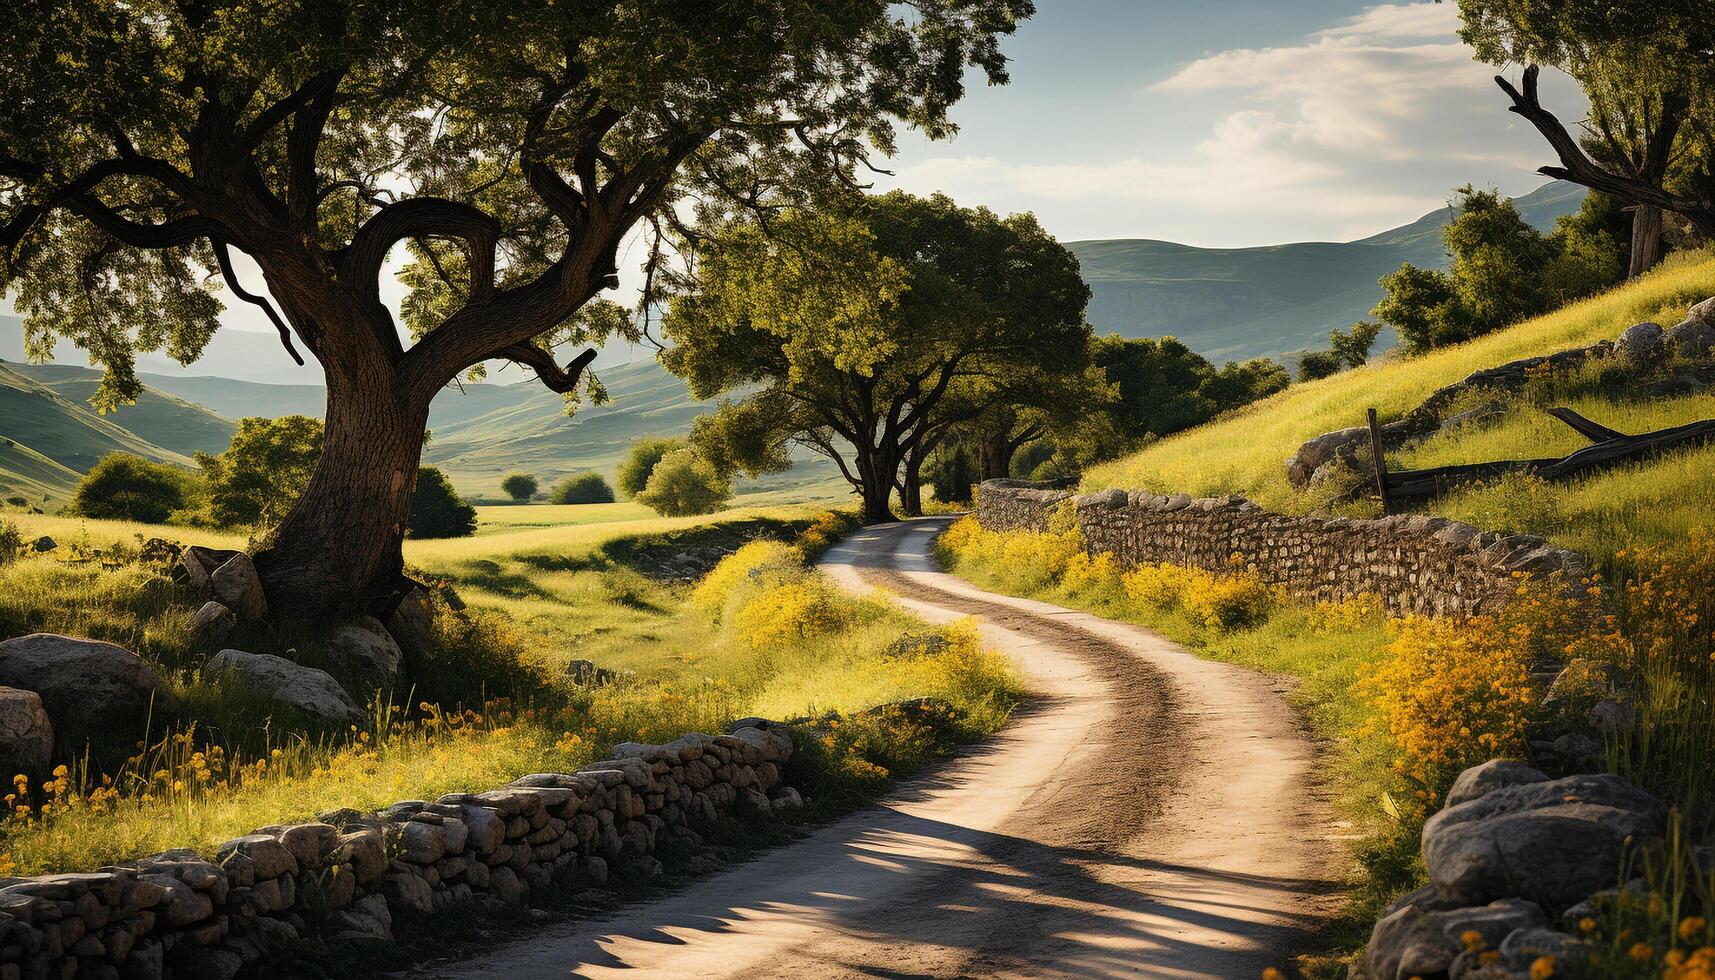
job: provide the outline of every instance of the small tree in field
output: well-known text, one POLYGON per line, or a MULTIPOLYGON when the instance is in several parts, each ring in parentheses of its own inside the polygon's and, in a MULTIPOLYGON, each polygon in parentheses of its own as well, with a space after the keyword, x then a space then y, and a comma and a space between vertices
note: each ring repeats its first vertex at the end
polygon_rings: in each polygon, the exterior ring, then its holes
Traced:
POLYGON ((129 453, 114 452, 106 455, 85 475, 76 488, 71 505, 72 511, 85 517, 155 523, 163 523, 190 502, 192 475, 166 463, 157 463, 129 453))
POLYGON ((600 474, 595 472, 588 472, 568 477, 556 486, 551 496, 552 504, 580 504, 611 503, 615 501, 614 491, 600 474))
POLYGON ((684 446, 683 441, 671 438, 646 436, 637 440, 624 461, 617 467, 616 478, 619 492, 628 497, 634 497, 644 490, 655 467, 666 455, 684 446))
MULTIPOLYGON (((942 138, 970 67, 1005 81, 999 38, 1032 12, 1032 0, 916 0, 906 13, 887 3, 796 0, 399 3, 394 0, 30 1, 0 5, 0 294, 15 294, 32 356, 49 357, 58 338, 72 339, 108 370, 94 400, 107 408, 139 395, 134 356, 143 349, 194 362, 216 328, 221 305, 205 282, 217 270, 233 297, 259 307, 295 358, 301 344, 324 368, 327 430, 316 472, 256 563, 274 612, 308 619, 353 606, 381 609, 401 586, 402 548, 431 399, 458 376, 497 358, 526 366, 553 392, 589 395, 590 348, 563 364, 554 351, 637 329, 616 307, 591 301, 617 282, 618 247, 634 230, 676 220, 686 197, 764 210, 846 183, 871 148, 892 153, 900 123, 942 138), (388 255, 407 255, 402 325, 381 298, 388 255), (259 269, 269 297, 249 290, 237 276, 239 252, 259 269)), ((664 252, 650 247, 646 264, 652 279, 664 252)))
POLYGON ((420 467, 417 474, 409 532, 413 538, 444 538, 469 536, 475 532, 477 520, 474 508, 460 497, 443 472, 436 467, 420 467))
POLYGON ((220 526, 274 526, 289 511, 307 486, 322 452, 324 429, 322 420, 294 414, 274 419, 251 417, 241 419, 227 450, 217 455, 199 453, 196 457, 208 487, 208 517, 220 526))
POLYGON ((685 516, 711 513, 719 509, 732 493, 731 483, 709 463, 689 448, 676 450, 664 457, 654 469, 645 488, 635 499, 664 516, 685 516))
POLYGON ((525 503, 534 496, 539 487, 537 479, 532 475, 521 472, 514 472, 504 477, 501 483, 501 490, 518 503, 525 503))

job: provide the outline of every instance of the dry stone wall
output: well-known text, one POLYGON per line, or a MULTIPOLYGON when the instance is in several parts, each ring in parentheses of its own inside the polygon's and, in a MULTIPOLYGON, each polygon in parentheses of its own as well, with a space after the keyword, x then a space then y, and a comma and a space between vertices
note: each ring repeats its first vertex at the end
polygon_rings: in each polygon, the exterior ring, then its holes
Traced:
POLYGON ((607 759, 570 774, 533 774, 493 791, 397 803, 376 814, 337 810, 308 823, 268 827, 221 845, 211 860, 184 849, 87 873, 0 879, 0 980, 55 977, 142 978, 176 977, 229 978, 250 963, 312 938, 389 939, 398 920, 467 905, 500 909, 520 904, 532 890, 605 884, 610 873, 647 873, 660 867, 650 855, 669 840, 692 848, 702 843, 698 830, 737 812, 765 813, 802 806, 801 796, 782 782, 781 768, 793 751, 785 729, 761 719, 745 719, 721 736, 690 734, 666 745, 623 744, 607 759))
POLYGON ((1440 517, 1396 516, 1371 520, 1291 516, 1270 512, 1241 497, 1200 498, 1114 489, 1081 496, 1065 490, 1042 489, 1012 481, 986 481, 981 487, 977 520, 988 530, 1048 530, 1051 513, 1070 502, 1090 553, 1110 552, 1124 565, 1165 562, 1216 571, 1229 568, 1235 556, 1264 579, 1303 599, 1339 601, 1367 594, 1379 597, 1393 611, 1446 615, 1473 614, 1495 610, 1515 593, 1518 572, 1538 578, 1560 575, 1569 588, 1579 588, 1585 572, 1581 555, 1551 546, 1533 535, 1501 535, 1440 517))

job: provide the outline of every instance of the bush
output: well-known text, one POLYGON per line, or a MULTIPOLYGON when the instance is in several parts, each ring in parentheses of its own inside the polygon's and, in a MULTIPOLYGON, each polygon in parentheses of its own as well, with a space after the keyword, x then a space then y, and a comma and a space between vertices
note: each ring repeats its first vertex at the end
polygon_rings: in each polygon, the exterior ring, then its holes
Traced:
POLYGON ((409 533, 413 538, 443 538, 469 536, 474 533, 476 526, 476 510, 459 496, 443 472, 433 467, 419 467, 413 499, 409 533))
POLYGON ((217 456, 201 453, 196 456, 208 487, 208 520, 220 526, 271 526, 283 518, 306 488, 321 453, 324 430, 323 420, 297 415, 274 418, 242 417, 227 450, 217 456))
POLYGON ((22 536, 16 525, 10 521, 0 520, 0 566, 11 561, 23 554, 24 544, 22 536))
POLYGON ((525 503, 535 495, 540 485, 535 476, 522 472, 515 472, 505 476, 501 482, 501 490, 518 503, 525 503))
POLYGON ((156 524, 166 522, 173 513, 186 507, 190 502, 194 484, 192 475, 168 464, 153 462, 129 453, 113 452, 103 457, 80 481, 72 499, 71 508, 76 513, 90 518, 124 520, 156 524))
POLYGON ((615 501, 614 491, 600 474, 592 471, 568 477, 557 485, 551 495, 551 501, 556 504, 579 504, 610 503, 615 501))
POLYGON ((682 516, 713 513, 732 493, 731 485, 707 462, 688 449, 678 449, 665 456, 655 466, 643 491, 635 495, 637 500, 664 516, 682 516))
POLYGON ((679 439, 661 437, 645 437, 634 443, 630 453, 617 469, 616 476, 617 487, 620 493, 633 498, 644 491, 656 466, 663 458, 685 446, 679 439))
POLYGON ((692 593, 691 605, 718 619, 722 616, 730 597, 747 582, 757 577, 759 572, 771 566, 778 569, 793 568, 801 559, 791 546, 776 541, 758 540, 744 545, 718 562, 703 579, 692 593))

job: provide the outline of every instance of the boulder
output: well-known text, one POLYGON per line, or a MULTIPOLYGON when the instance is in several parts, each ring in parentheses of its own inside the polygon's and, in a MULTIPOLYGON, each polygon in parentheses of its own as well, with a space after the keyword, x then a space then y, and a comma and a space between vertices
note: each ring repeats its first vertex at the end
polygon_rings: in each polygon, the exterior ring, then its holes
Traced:
POLYGON ((213 596, 242 618, 252 620, 266 618, 267 604, 261 581, 250 555, 240 552, 230 557, 210 574, 208 586, 213 596))
POLYGON ((44 535, 36 539, 32 544, 32 550, 38 553, 48 552, 53 550, 57 547, 57 543, 52 537, 44 535))
POLYGON ((1663 339, 1683 357, 1696 358, 1707 357, 1715 347, 1715 324, 1706 320, 1689 318, 1666 331, 1663 339))
POLYGON ((431 654, 433 647, 435 610, 428 591, 417 585, 405 594, 388 618, 386 629, 404 653, 412 657, 421 658, 431 654))
POLYGON ((327 672, 272 655, 225 649, 213 656, 206 665, 206 672, 223 674, 246 690, 321 721, 344 725, 363 721, 365 716, 362 709, 327 672))
POLYGON ((201 546, 191 546, 185 550, 180 559, 186 582, 195 588, 205 590, 209 588, 210 578, 213 572, 237 553, 236 551, 211 549, 201 546))
POLYGON ((1621 333, 1616 342, 1617 352, 1624 358, 1635 361, 1652 359, 1662 352, 1664 332, 1660 325, 1652 322, 1643 322, 1630 327, 1621 333))
POLYGON ((1579 775, 1562 779, 1505 786, 1440 811, 1426 822, 1422 834, 1423 858, 1437 895, 1461 905, 1478 905, 1510 896, 1524 897, 1558 909, 1574 903, 1598 889, 1612 884, 1616 871, 1627 852, 1658 845, 1666 822, 1665 808, 1654 797, 1613 775, 1579 775))
POLYGON ((391 689, 399 680, 404 656, 398 644, 377 619, 364 617, 355 622, 336 627, 327 637, 327 651, 333 671, 345 682, 346 689, 364 701, 371 691, 391 689))
POLYGON ((1715 297, 1709 297, 1688 308, 1687 319, 1694 320, 1715 325, 1715 297))
POLYGON ((1367 427, 1357 426, 1338 430, 1322 434, 1304 443, 1286 463, 1287 477, 1293 486, 1302 488, 1309 485, 1316 471, 1340 456, 1355 458, 1359 455, 1361 447, 1367 444, 1369 433, 1367 427))
POLYGON ((1476 933, 1484 947, 1495 948, 1516 930, 1542 926, 1545 922, 1541 908, 1530 902, 1510 898, 1481 906, 1457 908, 1435 895, 1429 887, 1408 894, 1388 908, 1373 930, 1364 954, 1365 976, 1373 980, 1405 980, 1412 977, 1445 976, 1466 947, 1466 933, 1476 933))
POLYGON ((144 720, 152 710, 157 715, 176 713, 179 703, 160 676, 138 655, 112 643, 45 633, 38 633, 0 642, 0 685, 37 693, 60 738, 116 728, 139 731, 144 720))
POLYGON ((34 692, 0 686, 0 774, 7 775, 22 773, 31 774, 45 772, 50 762, 54 743, 53 727, 39 696, 34 692))
POLYGON ((218 645, 224 642, 235 627, 237 620, 235 614, 227 607, 218 601, 210 600, 202 605, 192 616, 192 630, 198 641, 208 645, 218 645))
POLYGON ((1520 785, 1547 781, 1549 776, 1521 762, 1495 759, 1464 770, 1456 779, 1446 796, 1444 807, 1452 807, 1476 799, 1492 791, 1509 786, 1520 785))

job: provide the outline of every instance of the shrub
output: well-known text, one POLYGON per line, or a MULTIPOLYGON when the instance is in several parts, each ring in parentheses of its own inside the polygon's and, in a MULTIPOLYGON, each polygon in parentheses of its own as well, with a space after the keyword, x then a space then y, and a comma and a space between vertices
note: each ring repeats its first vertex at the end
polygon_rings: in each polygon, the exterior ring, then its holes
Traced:
POLYGON ((600 474, 592 471, 571 476, 557 484, 551 495, 551 501, 556 504, 577 504, 610 503, 615 501, 614 491, 600 474))
POLYGON ((1069 559, 1064 570, 1061 582, 1061 590, 1065 595, 1089 598, 1105 598, 1117 594, 1121 584, 1121 574, 1112 554, 1104 551, 1092 557, 1081 551, 1069 559))
POLYGON ((500 484, 502 491, 518 503, 525 503, 535 495, 539 487, 538 479, 530 474, 522 472, 514 472, 505 476, 500 484))
POLYGON ((475 532, 476 516, 474 508, 459 496, 444 473, 435 467, 419 467, 413 499, 409 533, 416 538, 443 538, 469 536, 475 532))
POLYGON ((830 510, 819 513, 807 528, 798 534, 795 544, 807 562, 813 562, 819 558, 841 538, 862 525, 861 517, 855 512, 847 510, 838 511, 830 510))
POLYGON ((742 546, 716 564, 692 592, 691 602, 693 606, 717 618, 721 617, 732 594, 766 567, 791 568, 799 564, 799 557, 790 546, 776 541, 756 540, 742 546))
POLYGON ((637 500, 664 516, 685 516, 711 513, 717 510, 732 493, 731 485, 707 462, 688 449, 678 449, 662 458, 654 468, 643 491, 635 495, 637 500))
POLYGON ((70 506, 77 513, 90 518, 125 520, 146 523, 165 523, 174 512, 185 508, 190 501, 193 477, 188 473, 166 463, 156 463, 130 453, 114 452, 103 457, 80 481, 70 506))
POLYGON ((23 537, 16 525, 12 521, 0 520, 0 564, 4 564, 13 560, 22 554, 24 546, 23 537))
POLYGON ((297 415, 274 418, 241 418, 228 448, 217 456, 201 453, 196 456, 208 487, 208 520, 223 526, 271 526, 283 518, 306 488, 320 456, 324 431, 323 420, 297 415))
POLYGON ((805 572, 788 580, 762 584, 744 594, 732 618, 733 631, 754 649, 838 632, 852 621, 852 601, 824 579, 812 573, 805 572))
POLYGON ((628 497, 635 497, 646 489, 649 479, 658 463, 667 455, 684 447, 681 440, 662 437, 645 437, 634 443, 629 455, 620 465, 616 473, 616 481, 619 492, 628 497))
POLYGON ((1531 657, 1527 637, 1515 633, 1491 616, 1454 620, 1412 615, 1390 622, 1391 640, 1382 659, 1365 671, 1358 684, 1377 710, 1376 724, 1387 734, 1395 749, 1394 769, 1409 791, 1408 816, 1419 817, 1433 811, 1459 771, 1495 757, 1519 757, 1526 749, 1526 729, 1537 697, 1530 681, 1531 657))
POLYGON ((1197 577, 1188 577, 1188 581, 1195 581, 1199 587, 1185 591, 1181 601, 1187 611, 1198 617, 1212 630, 1231 631, 1255 625, 1267 619, 1277 600, 1276 592, 1268 586, 1252 571, 1237 571, 1230 573, 1209 576, 1206 580, 1197 577))

